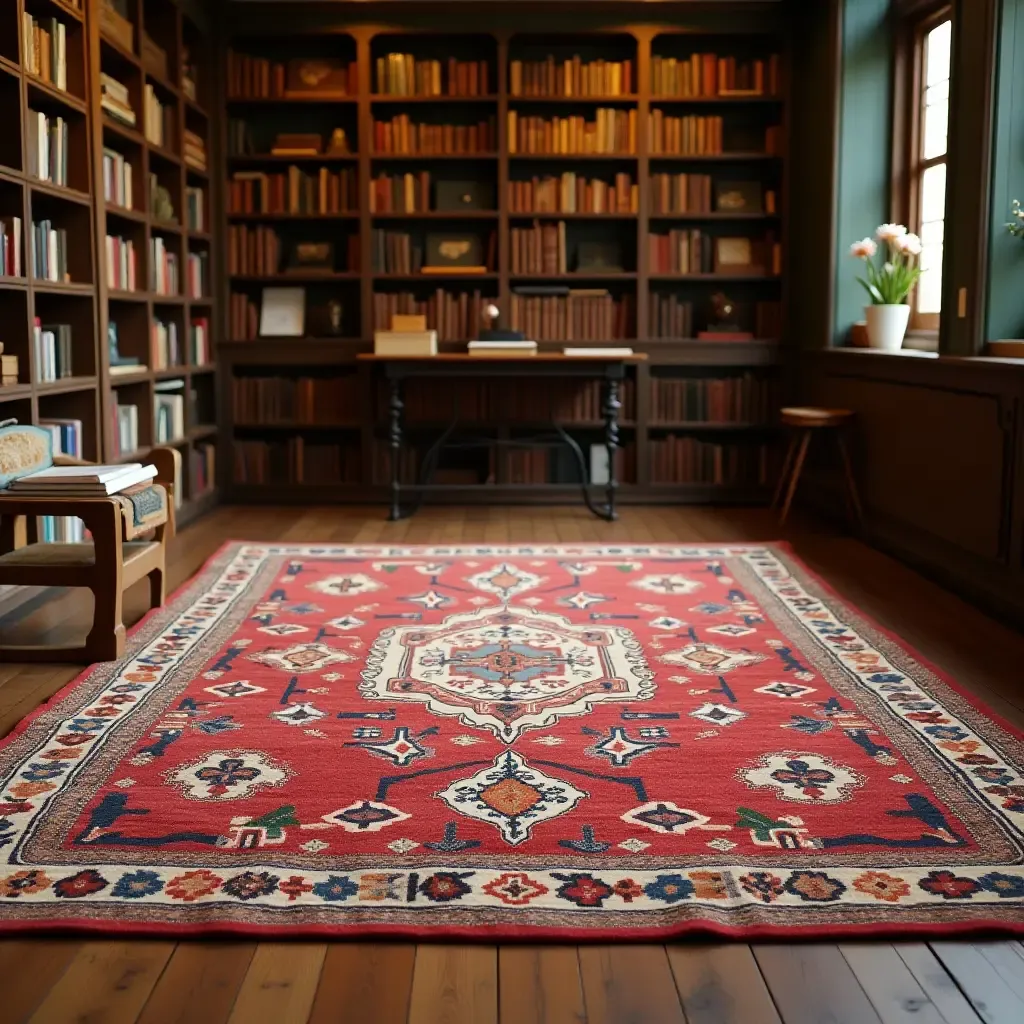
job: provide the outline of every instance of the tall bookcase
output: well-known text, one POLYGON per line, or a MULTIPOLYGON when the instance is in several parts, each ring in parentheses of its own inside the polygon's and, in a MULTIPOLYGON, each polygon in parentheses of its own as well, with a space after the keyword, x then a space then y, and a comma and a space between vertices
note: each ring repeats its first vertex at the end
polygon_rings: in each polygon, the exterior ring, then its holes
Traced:
POLYGON ((209 108, 213 93, 211 43, 198 25, 171 0, 126 0, 116 22, 94 17, 91 38, 93 133, 92 154, 98 188, 95 215, 101 265, 99 328, 105 447, 107 461, 137 461, 157 442, 178 447, 183 459, 183 503, 179 516, 187 521, 217 501, 216 481, 208 469, 208 448, 217 446, 216 373, 210 168, 215 135, 209 108), (103 107, 105 75, 123 87, 136 120, 134 126, 103 107), (116 257, 113 249, 130 243, 135 255, 135 287, 108 275, 107 261, 116 257), (124 160, 131 180, 131 207, 103 185, 112 159, 124 160), (158 435, 157 404, 163 394, 182 397, 183 416, 158 435), (136 444, 123 443, 118 421, 119 407, 135 408, 136 444), (205 265, 201 288, 190 287, 189 258, 201 257, 205 265), (111 366, 110 327, 116 332, 119 357, 137 360, 137 366, 111 366), (186 132, 201 141, 206 160, 187 159, 186 132), (206 352, 196 351, 192 327, 205 324, 206 352), (164 270, 172 259, 176 268, 175 280, 164 270), (173 330, 176 346, 161 342, 173 330), (190 195, 199 215, 190 217, 190 195), (159 119, 161 139, 152 128, 159 119), (154 101, 163 114, 154 118, 154 101))
POLYGON ((0 216, 21 220, 20 256, 22 276, 0 276, 0 334, 5 356, 17 356, 17 381, 0 387, 0 420, 15 419, 22 423, 81 422, 77 446, 85 458, 96 458, 103 452, 99 405, 100 366, 97 343, 97 278, 92 214, 94 185, 90 156, 90 136, 94 114, 89 102, 88 45, 89 18, 83 9, 58 0, 0 0, 0 109, 4 127, 0 134, 0 216), (66 57, 66 89, 31 71, 26 49, 26 15, 51 29, 51 18, 64 27, 66 57), (60 119, 67 123, 67 184, 56 184, 31 173, 36 155, 30 150, 30 118, 37 122, 40 113, 56 125, 60 119), (45 324, 69 324, 73 334, 72 360, 65 376, 47 382, 33 340, 35 320, 45 324), (68 280, 47 280, 33 263, 33 225, 44 221, 66 236, 68 280))
POLYGON ((149 242, 161 236, 185 266, 189 252, 210 252, 213 242, 209 171, 186 164, 181 143, 186 129, 205 141, 208 154, 213 140, 210 117, 212 55, 207 33, 171 0, 125 0, 127 35, 121 39, 111 32, 100 0, 0 0, 0 217, 21 219, 21 276, 0 276, 0 335, 5 355, 18 356, 17 382, 0 385, 0 418, 35 424, 81 424, 77 448, 85 459, 103 461, 143 459, 155 441, 155 394, 164 381, 181 381, 185 419, 180 435, 167 440, 182 452, 184 485, 179 517, 183 522, 207 509, 218 497, 214 480, 202 487, 195 463, 204 446, 217 444, 215 330, 217 322, 212 281, 213 257, 208 255, 207 284, 202 294, 156 295, 149 284, 149 242), (66 273, 50 281, 33 264, 33 224, 45 221, 66 238, 66 273), (64 148, 66 183, 47 181, 39 171, 38 115, 46 115, 52 127, 66 121, 64 148), (109 287, 107 234, 133 241, 136 251, 137 289, 130 292, 109 287), (70 358, 54 374, 45 367, 33 333, 35 324, 70 326, 70 358), (115 151, 131 163, 132 209, 106 200, 104 151, 115 151), (155 317, 177 323, 182 355, 177 365, 154 370, 151 330, 155 317), (29 17, 52 36, 63 31, 67 81, 58 81, 49 51, 36 75, 29 17), (138 120, 137 130, 111 118, 102 106, 101 73, 123 82, 138 120), (149 84, 169 111, 165 146, 151 145, 144 131, 143 98, 149 84), (113 408, 121 400, 137 405, 139 442, 132 452, 118 448, 113 408), (179 223, 163 225, 150 213, 150 173, 167 188, 179 223), (188 326, 198 317, 209 320, 209 355, 200 366, 191 358, 188 326), (140 369, 128 375, 111 373, 108 324, 116 324, 122 356, 136 356, 140 369), (204 229, 191 231, 184 216, 187 187, 204 189, 204 229), (163 74, 143 61, 143 40, 149 37, 167 61, 163 74), (196 89, 186 88, 184 70, 186 52, 196 89))
MULTIPOLYGON (((379 24, 304 22, 300 7, 291 33, 264 34, 253 16, 231 36, 226 96, 228 196, 225 229, 264 226, 278 234, 269 268, 228 264, 225 311, 249 303, 249 318, 228 315, 222 357, 225 476, 232 497, 247 500, 379 500, 385 480, 385 408, 371 370, 356 365, 355 354, 371 348, 374 327, 387 327, 385 295, 403 294, 400 312, 442 290, 471 297, 449 320, 434 311, 446 350, 463 349, 481 303, 495 300, 509 324, 524 287, 562 287, 608 293, 615 312, 595 314, 589 334, 574 343, 631 346, 649 357, 628 382, 623 436, 623 501, 758 501, 766 498, 786 315, 785 262, 788 42, 785 26, 720 14, 706 22, 569 24, 537 36, 526 19, 494 29, 480 16, 460 19, 460 32, 434 32, 425 20, 379 24), (357 174, 358 203, 321 219, 306 213, 259 213, 257 184, 247 207, 240 178, 285 172, 290 165, 307 174, 347 167, 357 174), (514 183, 568 173, 621 190, 612 210, 522 212, 514 183), (269 285, 306 287, 308 324, 303 338, 260 338, 255 327, 262 289, 269 285), (483 273, 425 275, 408 256, 438 231, 472 238, 483 273), (620 143, 586 142, 587 152, 535 152, 544 130, 529 118, 622 124, 620 143), (333 61, 348 93, 341 98, 290 91, 287 66, 300 58, 333 61), (725 95, 718 92, 719 61, 704 93, 691 97, 677 80, 669 93, 655 90, 655 63, 663 90, 666 61, 692 66, 701 53, 721 57, 725 95), (380 176, 430 172, 429 208, 388 209, 374 183, 380 176), (282 132, 313 132, 326 141, 336 127, 345 129, 350 153, 293 157, 270 154, 273 141, 282 132), (659 208, 651 175, 685 173, 711 179, 686 211, 659 208), (296 241, 334 241, 334 262, 327 277, 287 272, 288 254, 296 241), (747 340, 697 339, 718 293, 732 300, 747 340), (709 240, 692 248, 693 265, 675 263, 656 265, 652 235, 700 230, 709 240), (440 212, 435 206, 438 182, 474 184, 472 209, 440 212), (691 130, 690 148, 682 152, 682 121, 665 134, 669 152, 654 141, 654 115, 662 129, 667 118, 721 118, 721 125, 691 130), (657 301, 691 302, 685 334, 651 322, 657 301), (728 269, 729 243, 717 259, 718 238, 750 241, 746 265, 728 269), (324 305, 333 298, 344 309, 339 333, 326 332, 324 305), (426 80, 439 77, 442 95, 393 95, 426 80), (441 141, 422 131, 415 146, 408 125, 455 125, 441 141), (452 61, 488 66, 449 85, 452 61), (731 183, 749 204, 735 210, 718 195, 731 183), (585 248, 589 259, 611 252, 614 266, 577 265, 585 248), (555 77, 571 61, 594 70, 573 72, 569 87, 555 77), (544 247, 544 228, 562 223, 563 241, 544 247), (390 71, 389 54, 407 54, 414 65, 390 71), (599 61, 620 64, 617 79, 594 65, 599 61), (520 232, 538 230, 532 257, 520 232), (406 242, 389 241, 377 232, 408 234, 406 242), (531 62, 548 64, 550 71, 523 72, 531 62), (513 261, 514 246, 531 262, 513 261), (437 71, 415 63, 437 60, 437 71)), ((408 434, 426 443, 457 401, 475 428, 505 439, 527 433, 554 413, 585 445, 602 439, 582 381, 577 395, 509 395, 534 385, 504 381, 445 388, 406 397, 408 434)), ((446 483, 476 476, 501 484, 501 500, 559 501, 576 492, 553 464, 492 457, 487 466, 449 465, 446 483)), ((546 351, 561 351, 555 319, 548 314, 521 323, 546 351)), ((402 472, 409 477, 418 469, 412 455, 402 472)))

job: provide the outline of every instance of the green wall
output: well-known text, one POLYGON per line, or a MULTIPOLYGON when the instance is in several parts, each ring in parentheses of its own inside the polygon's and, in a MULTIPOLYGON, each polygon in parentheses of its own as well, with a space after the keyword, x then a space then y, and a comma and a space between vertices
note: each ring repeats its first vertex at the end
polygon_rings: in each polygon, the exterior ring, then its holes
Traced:
POLYGON ((866 295, 856 279, 858 266, 847 254, 850 244, 872 233, 878 225, 889 220, 893 57, 889 20, 889 0, 846 0, 843 6, 838 193, 836 224, 836 278, 832 345, 843 345, 850 324, 862 319, 866 295))

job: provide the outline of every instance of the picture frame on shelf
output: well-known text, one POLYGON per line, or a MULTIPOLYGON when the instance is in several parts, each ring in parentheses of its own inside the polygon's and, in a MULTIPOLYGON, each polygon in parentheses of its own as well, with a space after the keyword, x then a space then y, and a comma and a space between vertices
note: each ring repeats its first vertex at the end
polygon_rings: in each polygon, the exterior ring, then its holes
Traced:
POLYGON ((715 183, 715 212, 730 214, 760 214, 764 212, 764 199, 762 185, 760 181, 721 181, 715 183))
POLYGON ((300 287, 267 287, 262 290, 259 329, 259 337, 302 337, 305 332, 306 300, 306 290, 300 287))

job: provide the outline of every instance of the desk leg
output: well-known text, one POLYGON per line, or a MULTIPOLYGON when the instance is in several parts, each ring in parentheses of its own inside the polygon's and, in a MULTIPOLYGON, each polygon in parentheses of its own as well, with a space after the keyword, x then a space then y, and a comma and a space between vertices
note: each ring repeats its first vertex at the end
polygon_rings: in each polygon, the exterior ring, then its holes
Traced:
POLYGON ((389 402, 390 428, 391 507, 389 517, 392 522, 402 518, 400 504, 400 481, 399 477, 400 453, 402 441, 402 412, 404 407, 401 396, 401 380, 393 376, 390 380, 390 397, 389 402))
POLYGON ((606 518, 611 521, 617 518, 615 504, 618 486, 616 475, 616 452, 619 447, 619 414, 622 406, 619 397, 619 379, 609 376, 606 381, 605 402, 603 411, 605 420, 605 442, 608 458, 608 482, 606 486, 606 518))

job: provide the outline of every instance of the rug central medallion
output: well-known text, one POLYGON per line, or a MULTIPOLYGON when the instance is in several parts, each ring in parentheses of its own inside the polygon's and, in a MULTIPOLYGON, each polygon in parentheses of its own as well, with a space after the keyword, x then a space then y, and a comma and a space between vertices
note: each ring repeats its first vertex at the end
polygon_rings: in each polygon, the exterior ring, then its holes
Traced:
POLYGON ((655 693, 653 674, 634 635, 627 628, 577 626, 558 614, 502 605, 448 616, 439 625, 389 627, 380 633, 369 654, 360 690, 365 698, 421 702, 437 715, 457 716, 464 725, 488 730, 505 743, 513 743, 525 730, 552 726, 563 716, 584 715, 598 702, 650 699, 655 693))

